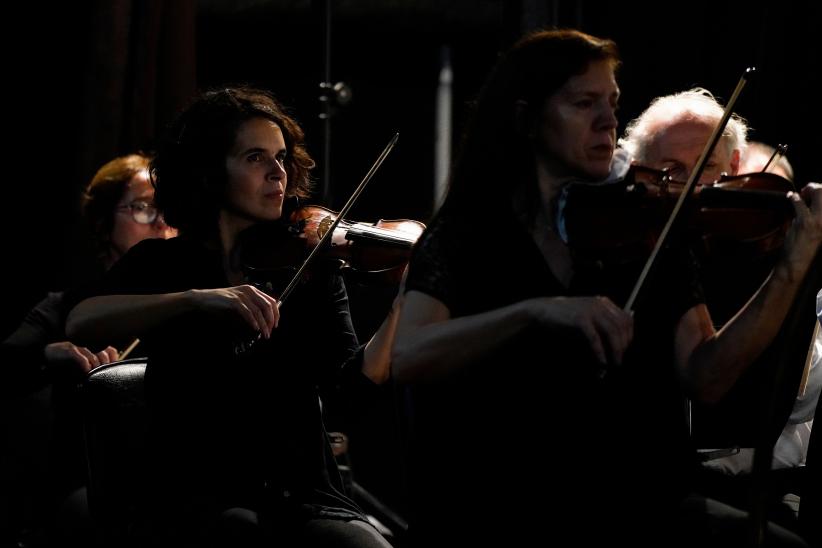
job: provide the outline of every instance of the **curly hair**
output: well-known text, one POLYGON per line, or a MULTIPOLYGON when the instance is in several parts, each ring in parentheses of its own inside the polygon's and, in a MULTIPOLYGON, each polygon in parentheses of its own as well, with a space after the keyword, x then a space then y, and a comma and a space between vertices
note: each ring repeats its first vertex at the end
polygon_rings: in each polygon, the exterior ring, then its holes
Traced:
POLYGON ((115 158, 102 166, 96 173, 85 189, 81 199, 82 214, 91 227, 98 253, 104 256, 109 252, 110 240, 114 225, 115 208, 124 195, 128 184, 134 176, 141 172, 149 169, 151 158, 143 154, 137 153, 115 158))
POLYGON ((167 224, 178 229, 182 235, 210 235, 216 230, 219 211, 223 204, 224 189, 228 181, 225 160, 234 143, 240 126, 248 120, 262 118, 274 122, 281 129, 287 149, 287 158, 284 166, 287 174, 286 197, 308 197, 311 189, 310 170, 316 165, 305 148, 303 131, 297 122, 269 92, 248 87, 231 87, 207 91, 198 96, 174 121, 159 144, 155 159, 151 163, 152 182, 155 188, 155 201, 164 214, 167 224))

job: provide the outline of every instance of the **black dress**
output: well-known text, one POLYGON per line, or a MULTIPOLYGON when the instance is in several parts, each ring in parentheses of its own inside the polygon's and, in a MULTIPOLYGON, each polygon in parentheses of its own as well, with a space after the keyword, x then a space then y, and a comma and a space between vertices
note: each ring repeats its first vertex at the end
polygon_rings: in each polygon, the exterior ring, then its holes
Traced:
MULTIPOLYGON (((146 389, 151 415, 151 476, 146 503, 153 516, 172 528, 207 531, 213 519, 226 508, 241 507, 261 513, 277 527, 291 527, 315 517, 347 520, 364 518, 358 507, 345 494, 323 425, 320 395, 325 391, 353 390, 355 394, 367 393, 373 385, 360 372, 362 353, 351 323, 346 292, 338 270, 332 265, 315 269, 282 306, 279 326, 268 340, 261 339, 244 351, 238 352, 250 331, 237 319, 190 313, 145 335, 143 341, 149 360, 146 376, 146 389)), ((100 294, 159 293, 230 286, 223 273, 220 253, 193 241, 177 238, 169 240, 147 240, 136 245, 110 270, 100 294)))
MULTIPOLYGON (((613 539, 619 528, 631 529, 654 516, 668 517, 685 493, 691 460, 683 401, 676 380, 672 354, 674 325, 684 312, 702 300, 690 254, 669 254, 635 312, 635 339, 623 366, 599 380, 591 353, 577 333, 530 328, 494 352, 440 383, 412 386, 414 432, 411 447, 414 523, 419 546, 494 541, 509 545, 537 538, 568 537, 591 540, 613 539)), ((412 259, 406 288, 429 294, 447 305, 452 318, 481 313, 535 296, 608 294, 620 306, 629 288, 615 295, 597 288, 621 288, 637 272, 578 271, 568 290, 555 278, 527 231, 509 213, 494 220, 497 229, 477 235, 470 220, 441 216, 432 223, 412 259)))
POLYGON ((81 399, 78 387, 79 374, 73 364, 60 364, 56 367, 50 367, 44 353, 46 345, 67 340, 65 332, 65 321, 68 310, 66 292, 51 292, 28 312, 21 324, 0 345, 0 363, 4 380, 0 385, 0 397, 7 420, 16 423, 13 431, 19 432, 20 438, 14 438, 20 462, 15 464, 14 484, 24 486, 28 496, 34 492, 37 497, 37 509, 50 521, 67 495, 85 485, 86 476, 81 415, 81 399), (37 450, 41 445, 48 448, 44 455, 37 450))
POLYGON ((44 354, 45 345, 66 340, 65 329, 65 317, 64 292, 51 292, 27 313, 22 323, 0 345, 0 355, 4 379, 1 396, 18 396, 41 388, 52 382, 44 354))

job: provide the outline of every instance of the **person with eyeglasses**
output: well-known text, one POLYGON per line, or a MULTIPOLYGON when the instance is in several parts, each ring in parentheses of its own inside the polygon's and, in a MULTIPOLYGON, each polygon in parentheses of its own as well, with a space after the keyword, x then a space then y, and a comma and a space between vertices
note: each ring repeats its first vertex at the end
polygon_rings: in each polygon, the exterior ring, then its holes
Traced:
POLYGON ((113 160, 101 168, 92 180, 84 193, 83 202, 84 215, 90 222, 96 238, 101 262, 108 268, 136 243, 148 238, 161 238, 166 239, 177 235, 177 230, 168 226, 154 203, 154 190, 151 184, 148 171, 149 157, 136 154, 113 160))
MULTIPOLYGON (((148 168, 150 158, 140 153, 114 158, 100 168, 85 189, 82 199, 82 212, 91 229, 101 265, 107 270, 133 245, 146 238, 168 238, 176 235, 176 230, 168 227, 154 204, 154 191, 149 181, 148 168)), ((2 355, 13 380, 4 384, 4 391, 26 391, 43 386, 53 376, 79 379, 94 367, 116 360, 119 354, 112 346, 94 350, 74 344, 67 340, 64 329, 65 313, 62 309, 64 292, 52 292, 31 310, 22 323, 2 344, 2 355)))
MULTIPOLYGON (((695 476, 699 492, 740 508, 749 508, 753 499, 749 493, 756 484, 754 473, 754 449, 761 440, 761 419, 757 419, 766 397, 774 390, 775 371, 780 365, 786 370, 778 344, 809 347, 809 339, 800 337, 774 340, 787 324, 788 307, 804 287, 816 291, 822 282, 819 271, 809 267, 820 252, 820 219, 798 214, 784 245, 763 246, 760 240, 745 241, 705 237, 696 244, 706 308, 718 333, 737 332, 738 347, 748 353, 748 359, 733 359, 733 353, 715 362, 709 371, 716 389, 713 399, 691 398, 691 436, 696 447, 724 449, 704 451, 695 476), (785 267, 800 264, 803 270, 785 267)), ((656 169, 666 169, 675 180, 687 181, 725 108, 706 88, 695 88, 655 98, 639 116, 628 123, 620 145, 630 153, 636 163, 656 169)), ((806 375, 798 392, 783 395, 778 415, 782 427, 774 446, 766 498, 771 518, 790 529, 797 529, 797 495, 801 495, 811 428, 822 383, 822 372, 816 364, 822 343, 813 335, 807 355, 806 375)), ((699 182, 710 185, 723 174, 734 176, 762 171, 777 150, 767 145, 747 140, 749 129, 745 120, 733 114, 708 161, 699 182)), ((772 162, 767 170, 793 183, 793 168, 784 156, 772 162)), ((809 182, 801 192, 819 195, 821 186, 809 182)))
MULTIPOLYGON (((111 345, 92 347, 74 344, 65 334, 66 292, 51 292, 28 312, 21 324, 0 345, 0 361, 3 365, 4 382, 0 384, 0 398, 8 403, 32 401, 37 409, 41 409, 54 420, 50 433, 42 433, 33 423, 21 443, 32 442, 42 435, 50 436, 47 471, 28 463, 25 468, 37 470, 33 475, 46 474, 47 480, 42 483, 49 492, 44 495, 35 495, 36 516, 24 518, 26 528, 34 529, 51 527, 56 512, 69 496, 83 498, 82 488, 85 472, 76 385, 91 369, 118 359, 121 353, 111 345)), ((107 270, 133 245, 146 238, 168 238, 176 235, 176 230, 166 225, 154 202, 154 191, 149 180, 148 169, 150 158, 142 154, 131 154, 113 159, 101 167, 84 190, 81 203, 83 216, 89 224, 101 267, 107 270)), ((85 503, 81 500, 70 505, 82 514, 85 503)), ((31 478, 21 477, 17 481, 22 485, 31 478)))

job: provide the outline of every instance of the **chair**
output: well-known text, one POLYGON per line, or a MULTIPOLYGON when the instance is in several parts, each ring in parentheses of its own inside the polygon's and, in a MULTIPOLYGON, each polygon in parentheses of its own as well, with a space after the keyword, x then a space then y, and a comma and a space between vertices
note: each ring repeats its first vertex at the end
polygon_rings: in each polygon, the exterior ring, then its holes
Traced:
MULTIPOLYGON (((822 524, 819 519, 822 514, 822 427, 816 427, 812 429, 808 450, 808 454, 806 462, 805 479, 803 486, 799 511, 799 521, 800 531, 812 546, 822 546, 822 524)), ((817 424, 822 424, 818 417, 822 417, 822 396, 817 403, 815 415, 817 424)))
MULTIPOLYGON (((101 546, 133 546, 140 534, 130 528, 139 521, 138 507, 147 478, 144 466, 147 455, 149 416, 145 398, 144 379, 147 361, 144 357, 112 363, 95 369, 87 377, 83 385, 83 418, 88 470, 88 499, 89 509, 101 546)), ((340 462, 343 474, 348 476, 351 495, 365 509, 370 520, 385 535, 391 538, 406 531, 407 525, 404 520, 358 484, 352 480, 347 460, 345 435, 333 432, 329 438, 340 462)))
POLYGON ((721 403, 712 410, 713 424, 708 424, 708 430, 714 430, 711 447, 728 447, 723 442, 753 449, 752 473, 729 477, 718 473, 701 475, 703 494, 719 499, 749 511, 751 515, 751 537, 757 546, 764 542, 764 532, 768 519, 779 519, 781 524, 796 531, 808 528, 808 515, 818 493, 809 480, 811 472, 818 473, 810 461, 820 458, 809 450, 808 463, 804 470, 798 468, 773 472, 771 468, 774 447, 792 411, 807 359, 808 347, 816 322, 816 295, 822 285, 822 253, 819 253, 795 299, 777 336, 757 361, 742 377, 721 403), (797 523, 795 509, 790 513, 773 511, 787 509, 776 503, 775 495, 781 496, 787 492, 797 494, 793 485, 801 481, 800 522, 804 513, 805 524, 797 523))
POLYGON ((144 377, 147 362, 145 358, 135 358, 109 364, 94 369, 87 377, 83 385, 83 419, 88 469, 88 498, 90 514, 103 546, 126 546, 130 525, 134 520, 144 478, 143 465, 146 453, 148 420, 144 388, 144 377))
POLYGON ((342 432, 329 432, 328 437, 347 493, 364 511, 367 519, 380 533, 394 545, 403 541, 408 531, 408 524, 405 519, 366 489, 354 479, 348 448, 348 437, 342 432))

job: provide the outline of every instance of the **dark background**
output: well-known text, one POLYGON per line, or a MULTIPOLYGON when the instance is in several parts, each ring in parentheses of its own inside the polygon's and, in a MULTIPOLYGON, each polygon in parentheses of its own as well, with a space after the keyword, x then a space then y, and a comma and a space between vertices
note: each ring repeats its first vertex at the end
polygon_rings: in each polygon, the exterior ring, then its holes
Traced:
MULTIPOLYGON (((760 73, 741 96, 737 110, 754 128, 752 137, 772 144, 786 142, 800 182, 822 179, 817 153, 822 148, 819 75, 822 71, 819 4, 810 0, 773 3, 759 7, 745 1, 692 1, 647 7, 639 23, 639 3, 500 1, 495 0, 332 1, 331 82, 345 81, 353 91, 353 101, 333 117, 330 144, 331 182, 318 181, 330 207, 339 207, 395 131, 400 131, 400 143, 368 189, 351 217, 358 219, 409 217, 425 220, 433 209, 434 101, 442 45, 450 46, 454 74, 454 139, 464 120, 464 105, 476 92, 499 51, 527 29, 545 26, 573 27, 616 40, 622 52, 620 129, 655 96, 701 85, 727 100, 744 68, 755 65, 760 73)), ((77 209, 81 189, 100 165, 115 155, 152 147, 153 136, 197 89, 228 83, 249 83, 269 88, 291 107, 306 128, 310 150, 318 161, 317 177, 322 176, 324 135, 318 89, 325 75, 323 18, 326 1, 118 1, 51 7, 14 8, 3 18, 4 122, 3 265, 10 291, 3 310, 0 334, 6 334, 41 294, 81 281, 98 270, 77 209)), ((504 181, 506 166, 489 163, 488 175, 504 181)), ((477 216, 493 224, 494 203, 477 216)))
MULTIPOLYGON (((744 68, 756 65, 759 75, 746 89, 736 109, 753 127, 752 138, 774 144, 785 142, 799 182, 822 181, 819 152, 822 148, 819 75, 822 71, 819 1, 786 1, 759 6, 743 0, 646 3, 470 0, 433 0, 331 1, 331 82, 344 81, 352 88, 353 101, 333 115, 330 142, 330 180, 317 182, 330 207, 339 208, 395 131, 401 132, 399 143, 350 217, 363 220, 410 217, 425 221, 433 210, 434 102, 442 46, 450 47, 454 76, 454 140, 464 122, 464 104, 475 94, 498 53, 526 30, 543 26, 573 27, 616 41, 622 52, 620 130, 656 96, 702 85, 726 101, 744 68)), ((8 8, 2 24, 3 77, 3 142, 2 261, 6 287, 0 334, 4 337, 45 293, 76 284, 99 272, 78 208, 80 192, 99 166, 116 155, 151 148, 155 134, 197 89, 229 83, 248 83, 269 88, 292 108, 307 130, 309 147, 318 162, 317 178, 323 173, 324 127, 320 120, 319 83, 325 79, 324 34, 325 1, 103 0, 69 5, 8 8)), ((494 231, 495 205, 492 197, 484 210, 477 212, 477 224, 494 231)), ((488 176, 505 183, 506 167, 489 159, 488 176)))

